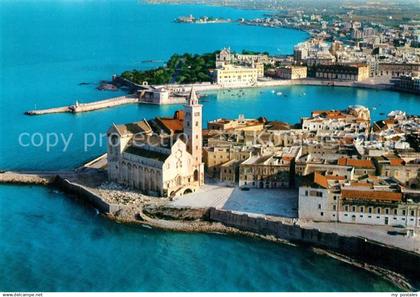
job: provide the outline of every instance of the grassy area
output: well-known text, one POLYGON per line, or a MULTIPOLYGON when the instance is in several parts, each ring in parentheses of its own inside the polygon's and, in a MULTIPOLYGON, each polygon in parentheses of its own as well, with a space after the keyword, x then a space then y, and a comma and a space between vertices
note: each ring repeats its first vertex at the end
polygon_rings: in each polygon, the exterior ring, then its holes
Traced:
POLYGON ((207 82, 212 80, 211 70, 215 68, 215 57, 217 52, 198 55, 198 54, 193 55, 186 53, 182 55, 176 54, 172 55, 170 59, 167 61, 166 65, 158 68, 144 71, 138 70, 125 71, 121 75, 121 77, 140 84, 144 81, 146 81, 150 84, 186 83, 207 82))

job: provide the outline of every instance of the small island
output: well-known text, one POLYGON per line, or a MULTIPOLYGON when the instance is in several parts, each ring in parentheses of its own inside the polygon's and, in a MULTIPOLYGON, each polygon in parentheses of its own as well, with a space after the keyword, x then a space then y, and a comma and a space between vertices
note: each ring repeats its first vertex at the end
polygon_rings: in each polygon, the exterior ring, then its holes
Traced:
POLYGON ((187 23, 206 24, 226 23, 228 23, 235 22, 229 18, 226 19, 222 18, 209 17, 205 16, 196 18, 192 15, 188 15, 190 16, 184 16, 178 17, 175 21, 175 22, 180 23, 187 23))

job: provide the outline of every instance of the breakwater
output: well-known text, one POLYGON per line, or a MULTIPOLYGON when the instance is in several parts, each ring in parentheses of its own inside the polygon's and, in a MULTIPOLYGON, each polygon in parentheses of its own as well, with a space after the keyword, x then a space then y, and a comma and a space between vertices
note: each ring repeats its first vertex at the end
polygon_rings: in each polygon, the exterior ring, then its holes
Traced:
POLYGON ((105 201, 96 193, 84 186, 80 184, 72 182, 67 179, 57 176, 54 181, 54 185, 58 187, 65 192, 76 196, 83 199, 90 204, 96 208, 100 212, 106 214, 117 214, 121 210, 120 206, 116 204, 112 204, 105 201))
POLYGON ((138 98, 133 95, 129 95, 125 96, 121 96, 103 100, 87 103, 80 103, 76 102, 76 103, 68 106, 45 109, 32 110, 24 112, 27 115, 41 115, 57 113, 77 113, 86 112, 108 108, 127 104, 139 103, 138 98))
POLYGON ((9 184, 28 184, 43 185, 47 185, 53 183, 56 177, 59 176, 69 178, 75 175, 73 171, 31 171, 21 172, 5 171, 0 174, 0 183, 9 184))

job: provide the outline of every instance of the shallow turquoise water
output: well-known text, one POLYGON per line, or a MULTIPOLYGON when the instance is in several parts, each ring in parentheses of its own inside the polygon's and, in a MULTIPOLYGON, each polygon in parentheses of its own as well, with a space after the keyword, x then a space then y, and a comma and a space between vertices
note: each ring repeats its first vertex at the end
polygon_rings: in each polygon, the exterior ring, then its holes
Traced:
POLYGON ((169 233, 138 227, 131 227, 113 223, 97 215, 94 209, 85 206, 48 188, 34 187, 0 186, 0 231, 2 235, 0 246, 0 291, 193 291, 396 291, 395 287, 373 275, 323 256, 319 256, 303 249, 246 238, 212 234, 169 233))
MULTIPOLYGON (((95 89, 96 83, 126 69, 153 67, 140 61, 151 59, 166 59, 174 52, 206 52, 230 45, 234 49, 266 50, 272 53, 291 53, 294 44, 307 38, 307 34, 299 31, 242 26, 234 24, 200 25, 180 25, 172 22, 177 16, 192 14, 235 18, 261 16, 263 12, 201 6, 146 5, 135 1, 0 1, 0 169, 47 169, 72 168, 104 151, 105 147, 99 144, 84 150, 84 133, 93 133, 97 138, 113 123, 129 122, 158 115, 170 115, 181 106, 129 106, 78 115, 60 114, 41 117, 27 117, 22 113, 29 109, 66 105, 78 100, 84 102, 117 95, 121 92, 100 92, 95 89), (17 137, 23 132, 46 134, 50 132, 62 133, 67 138, 74 132, 69 148, 64 153, 62 142, 48 153, 45 147, 21 147, 17 137), (92 84, 79 86, 80 81, 92 84)), ((320 291, 395 290, 392 286, 371 275, 338 262, 295 248, 230 236, 169 233, 118 225, 96 216, 94 210, 84 207, 49 189, 34 187, 0 186, 0 290, 24 290, 59 291, 68 290, 107 291, 153 290, 202 291, 295 291, 316 290, 320 291)), ((204 99, 204 121, 220 117, 235 117, 242 112, 248 117, 265 116, 269 118, 295 122, 315 108, 343 108, 350 104, 361 104, 377 108, 373 115, 376 120, 380 113, 400 108, 417 114, 420 109, 419 97, 391 92, 319 87, 280 87, 288 97, 275 96, 270 89, 246 91, 245 97, 221 92, 210 95, 204 99)))

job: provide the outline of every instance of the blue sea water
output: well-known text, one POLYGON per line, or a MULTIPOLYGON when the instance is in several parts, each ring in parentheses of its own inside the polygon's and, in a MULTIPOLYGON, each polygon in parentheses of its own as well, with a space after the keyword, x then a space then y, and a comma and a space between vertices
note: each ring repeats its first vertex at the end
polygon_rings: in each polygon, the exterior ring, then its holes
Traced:
MULTIPOLYGON (((307 38, 307 34, 301 31, 245 26, 234 24, 195 25, 176 24, 172 21, 178 16, 190 14, 236 18, 262 16, 264 12, 205 6, 177 5, 151 5, 134 0, 88 1, 75 0, 13 1, 0 1, 0 169, 51 169, 72 168, 106 150, 104 143, 84 148, 85 139, 99 138, 112 123, 124 123, 161 115, 170 115, 181 106, 160 106, 132 105, 77 115, 60 114, 37 117, 24 116, 23 112, 30 109, 66 105, 79 101, 86 102, 117 95, 122 93, 96 91, 96 83, 126 69, 154 67, 143 60, 164 60, 174 53, 203 53, 229 46, 236 50, 248 49, 280 54, 291 53, 294 44, 307 38), (45 145, 25 147, 19 144, 19 135, 26 132, 46 137, 47 133, 61 133, 64 138, 72 137, 66 151, 62 141, 48 152, 45 145)), ((219 291, 334 290, 391 290, 396 289, 374 276, 340 263, 299 249, 246 239, 215 235, 168 233, 118 225, 96 216, 94 211, 70 200, 64 194, 36 187, 0 186, 0 290, 89 290, 174 290, 219 291)), ((394 92, 335 88, 297 86, 276 88, 289 96, 277 96, 268 89, 245 91, 245 95, 220 92, 210 94, 203 101, 205 121, 220 117, 236 117, 239 113, 250 117, 265 116, 272 119, 294 122, 314 109, 343 108, 351 104, 362 104, 376 108, 372 118, 379 119, 379 113, 397 109, 418 113, 420 109, 419 97, 394 92)))
POLYGON ((396 291, 395 287, 367 272, 300 248, 240 237, 212 234, 195 234, 164 232, 140 227, 117 224, 97 215, 95 211, 49 188, 8 186, 0 186, 1 239, 0 244, 0 291, 275 291, 396 291))

